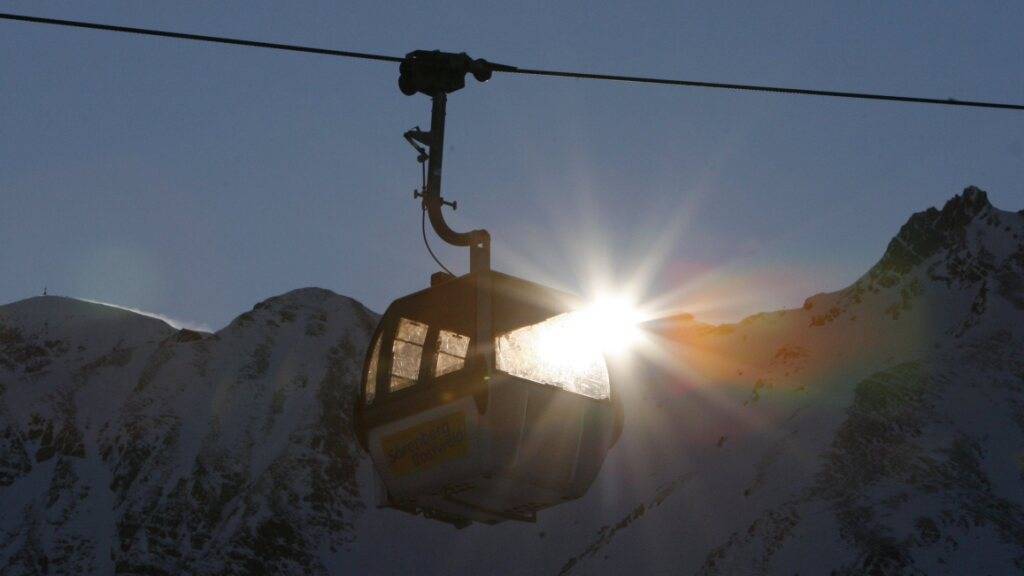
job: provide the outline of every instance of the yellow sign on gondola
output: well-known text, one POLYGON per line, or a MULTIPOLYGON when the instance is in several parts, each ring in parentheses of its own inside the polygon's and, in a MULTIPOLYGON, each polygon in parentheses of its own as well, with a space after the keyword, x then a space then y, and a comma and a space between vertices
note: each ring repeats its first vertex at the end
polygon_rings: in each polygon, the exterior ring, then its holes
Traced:
POLYGON ((465 416, 461 411, 447 416, 419 424, 382 438, 382 446, 392 472, 400 476, 429 469, 446 462, 464 457, 468 452, 468 443, 465 416))

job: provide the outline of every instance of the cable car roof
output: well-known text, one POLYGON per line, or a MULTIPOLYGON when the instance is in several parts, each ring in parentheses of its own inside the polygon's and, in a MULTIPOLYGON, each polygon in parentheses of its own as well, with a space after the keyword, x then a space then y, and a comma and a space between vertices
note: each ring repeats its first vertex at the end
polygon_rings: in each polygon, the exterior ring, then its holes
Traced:
POLYGON ((496 334, 541 321, 549 317, 578 308, 582 302, 577 296, 527 280, 492 270, 485 270, 464 275, 399 298, 393 302, 385 313, 386 318, 399 315, 429 324, 446 327, 459 325, 468 326, 476 321, 478 289, 489 291, 493 329, 496 334))

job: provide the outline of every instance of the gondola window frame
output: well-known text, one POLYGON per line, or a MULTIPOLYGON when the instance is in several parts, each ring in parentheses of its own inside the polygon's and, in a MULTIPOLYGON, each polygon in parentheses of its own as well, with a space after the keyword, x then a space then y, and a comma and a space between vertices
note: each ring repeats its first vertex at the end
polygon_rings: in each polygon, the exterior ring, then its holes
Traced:
POLYGON ((433 339, 435 352, 431 377, 438 378, 456 373, 466 368, 469 359, 472 342, 471 337, 456 331, 442 328, 437 330, 437 337, 433 339), (443 367, 442 359, 446 359, 443 367))
POLYGON ((424 356, 427 356, 427 343, 429 339, 431 328, 427 323, 407 318, 403 316, 399 318, 394 329, 387 392, 392 394, 415 386, 423 381, 424 356), (403 327, 408 327, 411 329, 403 333, 403 327))
POLYGON ((384 337, 383 331, 378 331, 374 336, 371 344, 372 351, 366 371, 363 393, 364 404, 368 406, 373 404, 377 395, 377 386, 382 366, 382 360, 381 356, 384 337))

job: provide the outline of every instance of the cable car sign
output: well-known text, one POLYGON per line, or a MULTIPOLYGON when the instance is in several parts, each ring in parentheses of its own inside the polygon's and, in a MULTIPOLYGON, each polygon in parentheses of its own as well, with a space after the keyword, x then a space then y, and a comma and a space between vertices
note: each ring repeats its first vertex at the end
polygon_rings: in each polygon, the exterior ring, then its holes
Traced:
POLYGON ((419 424, 384 437, 381 442, 383 450, 387 457, 389 469, 396 475, 403 476, 411 473, 423 471, 447 462, 465 457, 468 453, 466 418, 463 413, 457 412, 444 417, 419 424))

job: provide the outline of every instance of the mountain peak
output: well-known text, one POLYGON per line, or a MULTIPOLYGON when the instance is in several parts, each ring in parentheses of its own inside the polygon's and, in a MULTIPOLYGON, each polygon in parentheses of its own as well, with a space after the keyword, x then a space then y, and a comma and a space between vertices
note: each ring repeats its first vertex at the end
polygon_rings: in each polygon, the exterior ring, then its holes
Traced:
POLYGON ((161 341, 175 332, 174 328, 161 319, 122 308, 63 296, 39 296, 0 306, 0 368, 20 366, 26 373, 39 373, 68 353, 79 359, 86 357, 95 359, 98 354, 121 348, 126 342, 151 343, 161 341))
POLYGON ((27 328, 39 328, 45 326, 111 326, 116 324, 137 325, 150 331, 161 332, 175 330, 166 321, 154 315, 143 313, 123 307, 71 297, 49 295, 32 297, 0 306, 0 324, 5 320, 27 328))
POLYGON ((912 215, 890 242, 883 257, 872 270, 873 274, 892 272, 898 274, 903 274, 943 249, 949 249, 963 244, 967 235, 967 228, 977 218, 994 210, 985 191, 975 186, 968 186, 963 191, 946 202, 940 211, 933 207, 912 215))
POLYGON ((960 194, 955 196, 946 202, 939 214, 939 222, 946 227, 960 227, 965 226, 973 220, 976 216, 993 207, 989 200, 986 192, 974 186, 969 186, 960 194))
POLYGON ((356 300, 350 297, 339 294, 328 289, 316 287, 305 287, 291 290, 279 295, 270 297, 254 305, 251 312, 264 311, 270 311, 276 313, 281 310, 296 310, 300 308, 319 309, 324 307, 333 308, 341 306, 350 307, 373 314, 356 300))
POLYGON ((226 329, 239 329, 253 324, 275 328, 282 323, 290 323, 300 316, 307 317, 310 321, 321 324, 332 314, 348 315, 362 324, 372 325, 376 323, 376 314, 354 299, 323 288, 313 287, 307 287, 292 290, 282 294, 268 298, 254 305, 251 310, 240 315, 231 322, 226 329))
POLYGON ((961 194, 956 196, 947 203, 952 202, 959 198, 970 201, 975 201, 989 205, 987 193, 976 186, 971 185, 965 188, 961 194))

